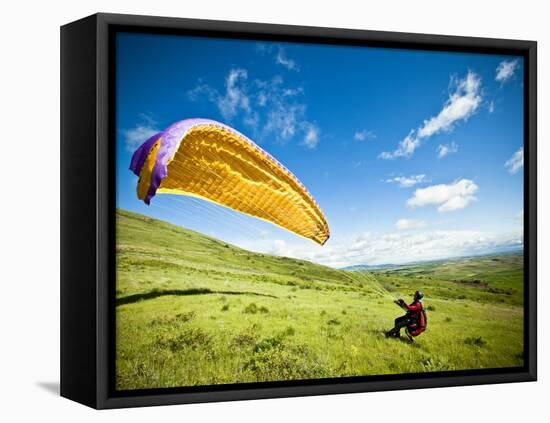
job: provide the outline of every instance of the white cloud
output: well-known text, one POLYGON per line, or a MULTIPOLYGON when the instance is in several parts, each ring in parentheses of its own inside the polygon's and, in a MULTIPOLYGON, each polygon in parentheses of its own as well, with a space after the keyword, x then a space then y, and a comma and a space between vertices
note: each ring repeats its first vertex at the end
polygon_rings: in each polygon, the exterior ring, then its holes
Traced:
POLYGON ((199 79, 198 84, 192 89, 187 91, 188 98, 192 101, 199 101, 202 97, 206 97, 210 102, 216 102, 218 97, 218 91, 214 89, 207 84, 203 83, 202 79, 199 79))
POLYGON ((467 121, 478 109, 482 101, 481 90, 481 80, 479 76, 472 71, 468 71, 467 75, 462 79, 452 79, 451 81, 454 91, 449 94, 449 97, 442 109, 437 115, 425 120, 419 128, 411 130, 407 136, 400 142, 396 150, 389 152, 382 152, 379 157, 383 159, 394 159, 400 157, 410 157, 421 144, 422 140, 430 137, 438 133, 451 131, 456 123, 462 121, 467 121))
POLYGON ((399 176, 385 180, 385 182, 390 183, 397 183, 401 187, 411 187, 415 185, 420 183, 429 182, 427 179, 425 174, 421 174, 417 175, 412 175, 408 177, 403 176, 399 176))
POLYGON ((225 79, 225 85, 223 94, 221 94, 215 89, 204 83, 200 79, 198 85, 187 92, 188 98, 192 101, 197 101, 204 97, 209 101, 215 104, 223 117, 229 121, 242 111, 247 115, 251 114, 250 99, 247 94, 248 86, 247 81, 248 77, 248 73, 245 69, 237 68, 232 68, 229 72, 225 79))
POLYGON ((397 149, 392 152, 382 152, 379 157, 386 160, 393 159, 400 157, 410 157, 414 152, 420 145, 421 141, 419 137, 417 137, 416 133, 413 129, 399 144, 397 149))
POLYGON ((294 70, 298 72, 299 68, 296 62, 288 57, 286 54, 286 52, 283 48, 279 46, 275 59, 276 63, 283 66, 289 70, 294 70))
POLYGON ((478 187, 473 181, 466 179, 460 179, 451 184, 444 184, 434 185, 429 187, 417 189, 412 197, 407 201, 407 205, 412 208, 430 205, 438 205, 438 212, 448 212, 464 208, 477 199, 474 194, 478 191, 478 187))
POLYGON ((448 131, 452 129, 454 124, 461 120, 467 120, 478 108, 482 99, 480 93, 481 81, 480 77, 470 70, 464 79, 456 81, 456 90, 451 94, 445 105, 438 115, 427 120, 425 120, 423 125, 418 131, 419 137, 423 138, 431 136, 442 131, 448 131))
POLYGON ((272 243, 268 252, 272 254, 278 255, 281 256, 286 256, 286 255, 288 248, 285 241, 280 239, 274 239, 272 243))
POLYGON ((133 153, 141 144, 154 135, 161 131, 156 127, 157 123, 149 114, 142 113, 140 116, 141 122, 132 128, 122 130, 122 135, 123 133, 126 148, 129 152, 133 153))
POLYGON ((273 59, 275 63, 284 67, 288 70, 295 71, 299 71, 300 67, 296 61, 288 57, 286 50, 283 46, 271 43, 257 43, 255 49, 257 53, 264 55, 270 55, 274 53, 273 59))
POLYGON ((244 69, 232 69, 226 77, 225 88, 226 89, 225 94, 217 99, 218 107, 224 118, 231 119, 241 110, 245 112, 250 112, 250 100, 246 93, 246 81, 248 77, 248 72, 244 69))
POLYGON ((443 158, 450 154, 458 152, 458 146, 459 145, 454 142, 449 143, 451 144, 440 144, 437 149, 438 154, 438 158, 443 158))
POLYGON ((495 80, 499 82, 504 83, 514 76, 515 72, 519 66, 519 63, 517 59, 513 60, 504 60, 500 62, 496 69, 496 73, 495 80))
POLYGON ((285 103, 274 97, 271 107, 266 116, 262 135, 273 134, 277 139, 285 141, 293 138, 300 128, 300 124, 303 120, 305 113, 305 105, 301 104, 296 104, 290 105, 285 103))
POLYGON ((396 228, 400 230, 423 229, 426 225, 425 221, 420 220, 408 219, 399 219, 395 224, 396 228))
POLYGON ((319 141, 319 128, 313 124, 308 123, 306 131, 303 142, 309 149, 314 149, 317 145, 319 141))
POLYGON ((355 132, 354 137, 354 139, 358 141, 371 140, 376 139, 376 135, 373 131, 365 129, 363 129, 363 130, 355 132))
POLYGON ((523 168, 524 162, 524 151, 523 147, 520 147, 520 149, 514 153, 512 157, 507 161, 506 160, 505 166, 511 174, 516 174, 519 170, 523 168))
POLYGON ((218 90, 206 84, 201 79, 197 86, 187 92, 188 98, 192 101, 205 100, 216 105, 223 118, 230 122, 239 121, 252 130, 253 139, 261 140, 266 137, 271 137, 280 142, 286 142, 298 136, 302 137, 302 144, 311 149, 315 148, 319 142, 321 132, 319 127, 308 120, 306 116, 307 107, 303 100, 304 90, 300 87, 286 87, 281 76, 275 76, 268 80, 250 79, 247 70, 239 68, 232 68, 225 79, 225 85, 222 93, 218 90))
POLYGON ((248 240, 240 245, 244 248, 255 251, 302 259, 338 268, 360 264, 397 264, 417 261, 441 259, 469 255, 483 254, 520 248, 523 246, 523 234, 521 228, 516 228, 513 232, 493 233, 476 230, 401 231, 377 234, 373 233, 366 233, 354 238, 337 241, 333 239, 321 247, 307 241, 285 242, 281 240, 248 240))

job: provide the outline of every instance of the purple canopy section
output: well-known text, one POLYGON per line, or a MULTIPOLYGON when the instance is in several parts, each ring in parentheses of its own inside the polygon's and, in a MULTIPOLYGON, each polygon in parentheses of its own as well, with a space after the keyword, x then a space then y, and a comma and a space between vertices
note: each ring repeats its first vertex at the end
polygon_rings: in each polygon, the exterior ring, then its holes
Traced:
POLYGON ((130 168, 136 176, 140 176, 142 169, 153 144, 160 139, 160 146, 156 156, 156 161, 152 173, 149 188, 146 197, 142 200, 149 205, 151 199, 155 194, 162 181, 167 175, 167 168, 168 162, 174 155, 179 143, 190 129, 199 125, 205 125, 216 126, 238 134, 247 140, 249 139, 228 126, 214 120, 198 118, 181 120, 173 124, 166 129, 156 134, 143 143, 134 153, 131 160, 130 168))

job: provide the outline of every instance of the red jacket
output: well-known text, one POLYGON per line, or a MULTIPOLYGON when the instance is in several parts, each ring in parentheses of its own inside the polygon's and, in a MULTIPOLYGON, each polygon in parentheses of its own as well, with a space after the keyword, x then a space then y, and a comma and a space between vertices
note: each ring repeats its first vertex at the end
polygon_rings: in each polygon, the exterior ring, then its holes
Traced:
POLYGON ((416 316, 421 313, 420 312, 422 309, 422 303, 419 301, 414 301, 414 302, 409 305, 408 305, 404 302, 402 303, 403 305, 408 311, 411 315, 415 315, 416 316))

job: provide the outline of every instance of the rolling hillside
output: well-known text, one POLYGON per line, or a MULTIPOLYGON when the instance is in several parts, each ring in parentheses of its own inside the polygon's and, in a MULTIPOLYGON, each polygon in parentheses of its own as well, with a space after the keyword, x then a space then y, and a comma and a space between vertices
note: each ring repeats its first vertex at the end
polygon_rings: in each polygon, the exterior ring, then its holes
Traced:
POLYGON ((116 298, 117 340, 116 389, 131 389, 400 373, 515 366, 523 365, 522 255, 506 255, 379 270, 370 273, 337 270, 305 261, 250 252, 186 229, 130 212, 117 210, 117 275, 116 298), (414 344, 384 337, 384 331, 393 326, 393 319, 403 313, 391 300, 400 296, 408 300, 415 289, 422 289, 426 296, 424 304, 429 310, 429 328, 414 344))

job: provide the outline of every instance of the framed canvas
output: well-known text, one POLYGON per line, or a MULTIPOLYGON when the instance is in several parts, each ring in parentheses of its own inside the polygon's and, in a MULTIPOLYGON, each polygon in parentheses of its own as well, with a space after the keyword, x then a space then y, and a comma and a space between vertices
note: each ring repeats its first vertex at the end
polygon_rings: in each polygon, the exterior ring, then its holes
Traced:
POLYGON ((536 42, 106 14, 97 14, 61 27, 61 395, 92 407, 105 408, 529 381, 536 380, 536 42))

